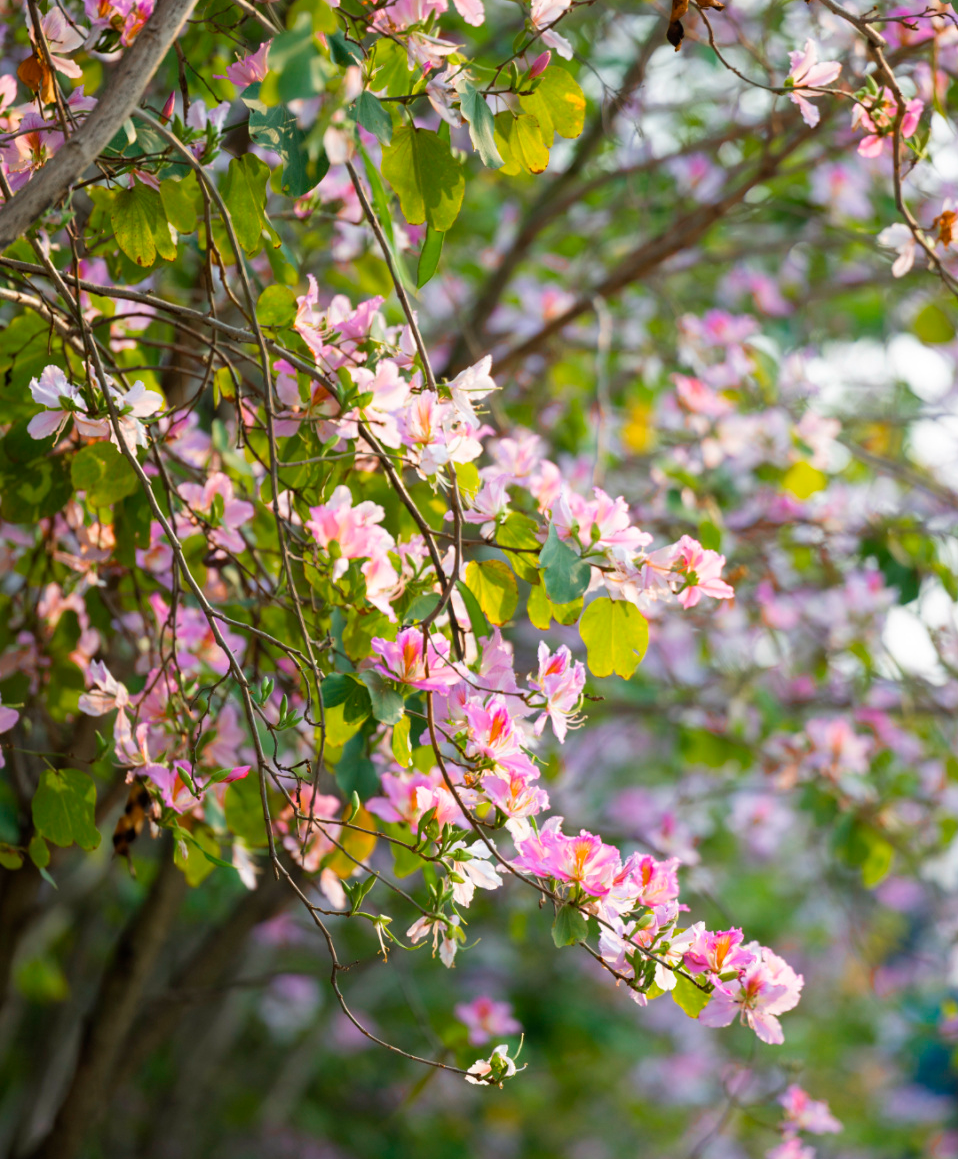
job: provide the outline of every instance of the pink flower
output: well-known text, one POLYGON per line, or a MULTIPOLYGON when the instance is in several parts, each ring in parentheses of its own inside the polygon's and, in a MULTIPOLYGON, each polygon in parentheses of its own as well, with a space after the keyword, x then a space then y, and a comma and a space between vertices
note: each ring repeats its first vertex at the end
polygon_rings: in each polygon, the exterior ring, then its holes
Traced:
POLYGON ((760 957, 744 971, 738 980, 718 985, 709 1003, 699 1015, 699 1020, 708 1027, 729 1026, 737 1014, 765 1043, 778 1044, 784 1043, 784 1036, 777 1016, 790 1010, 798 1003, 804 979, 793 971, 782 959, 763 946, 760 957))
POLYGON ((520 1033, 522 1029, 521 1024, 513 1017, 511 1004, 481 995, 468 1004, 458 1004, 455 1008, 456 1017, 469 1029, 468 1041, 472 1045, 483 1045, 494 1037, 520 1033))
MULTIPOLYGON (((82 47, 87 34, 85 29, 74 27, 58 7, 52 7, 41 19, 40 24, 48 46, 52 65, 58 72, 75 79, 83 77, 82 69, 73 61, 67 59, 62 54, 75 52, 82 47)), ((26 21, 33 39, 33 28, 31 15, 29 9, 25 9, 26 21)))
POLYGON ((231 65, 227 67, 226 78, 230 80, 238 89, 243 90, 253 83, 262 82, 266 77, 268 70, 268 52, 273 40, 269 40, 262 43, 255 53, 249 54, 231 65))
MULTIPOLYGON (((858 145, 858 154, 871 158, 881 156, 885 141, 891 139, 898 110, 897 102, 889 89, 884 86, 867 108, 862 104, 856 103, 852 113, 852 128, 864 127, 866 135, 858 145)), ((904 139, 911 137, 917 129, 925 103, 917 97, 907 102, 901 125, 901 134, 904 139)))
POLYGON ((806 734, 811 744, 811 752, 808 763, 816 771, 832 779, 836 779, 845 773, 862 775, 868 772, 872 745, 868 738, 856 734, 851 723, 844 717, 831 718, 811 718, 806 723, 806 734))
POLYGON ((832 83, 838 78, 842 67, 840 63, 835 61, 818 62, 816 45, 810 38, 805 45, 804 51, 794 51, 789 54, 791 69, 785 85, 791 88, 790 98, 799 108, 806 124, 813 127, 819 123, 820 117, 819 111, 810 101, 811 95, 797 90, 821 88, 832 83))
POLYGON ((534 79, 543 73, 548 66, 551 59, 551 52, 547 50, 536 57, 529 69, 529 78, 534 79))
POLYGON ((637 889, 636 901, 643 905, 651 907, 659 906, 676 899, 680 895, 676 869, 681 861, 676 856, 659 862, 651 856, 634 853, 628 858, 623 867, 631 881, 637 889))
POLYGON ((389 552, 395 548, 395 542, 386 530, 379 526, 385 515, 382 507, 370 501, 361 502, 354 507, 348 487, 341 485, 334 490, 330 502, 310 509, 311 519, 304 525, 322 547, 328 548, 334 541, 338 546, 339 556, 333 566, 333 578, 338 579, 347 571, 349 559, 368 559, 361 569, 366 581, 366 596, 369 602, 394 619, 388 597, 394 592, 399 578, 389 558, 389 552))
POLYGON ((484 757, 505 768, 512 768, 520 773, 535 777, 534 767, 522 749, 521 739, 516 729, 504 695, 492 696, 485 706, 475 701, 467 702, 464 709, 468 728, 467 754, 473 758, 484 757))
POLYGON ((529 782, 528 776, 506 767, 492 771, 483 778, 482 789, 487 797, 508 819, 506 824, 515 841, 527 840, 531 831, 526 818, 537 815, 549 808, 549 795, 529 782))
POLYGON ((225 550, 237 553, 244 551, 245 542, 237 529, 254 517, 255 509, 251 503, 235 498, 232 480, 222 472, 212 472, 203 485, 188 483, 181 484, 177 492, 191 510, 178 516, 176 522, 177 534, 184 538, 200 529, 197 515, 207 517, 214 525, 209 535, 209 541, 225 550))
POLYGON ((100 716, 117 708, 118 713, 114 729, 116 743, 121 744, 132 735, 125 709, 130 705, 130 697, 126 686, 118 681, 103 662, 93 660, 89 667, 89 675, 94 685, 92 690, 81 695, 78 704, 79 711, 90 716, 100 716))
POLYGON ((442 636, 430 636, 425 651, 422 629, 411 627, 400 632, 395 642, 376 637, 371 642, 372 651, 381 658, 381 663, 375 665, 375 670, 390 679, 420 690, 430 692, 445 692, 462 678, 448 662, 449 642, 442 636))
POLYGON ((453 795, 445 785, 427 787, 417 786, 413 793, 413 801, 418 823, 425 814, 435 809, 434 818, 440 829, 449 824, 462 828, 468 827, 468 822, 453 795))
POLYGON ((532 0, 530 15, 532 25, 540 34, 542 42, 555 50, 565 59, 571 59, 573 50, 570 42, 556 31, 551 26, 559 21, 571 5, 571 0, 532 0))
POLYGON ((545 641, 539 641, 538 656, 539 667, 536 680, 529 679, 530 686, 540 692, 545 699, 545 710, 535 723, 535 735, 540 735, 547 719, 551 720, 554 732, 561 743, 565 740, 568 728, 576 723, 574 715, 580 703, 586 677, 585 667, 580 661, 573 661, 568 646, 562 645, 553 655, 545 641))
POLYGON ((815 1149, 802 1143, 797 1137, 786 1138, 782 1143, 766 1152, 766 1159, 815 1159, 815 1149))
POLYGON ((547 875, 562 881, 575 884, 591 896, 600 898, 609 893, 620 864, 619 849, 603 843, 599 837, 581 829, 578 836, 566 836, 560 832, 546 831, 540 836, 546 853, 545 866, 547 875))
POLYGON ((7 707, 3 707, 0 702, 0 733, 8 731, 16 724, 19 718, 19 711, 7 707))
POLYGON ((843 1129, 841 1122, 831 1114, 827 1101, 821 1100, 813 1100, 798 1084, 791 1084, 779 1098, 779 1102, 784 1108, 786 1121, 785 1130, 790 1133, 804 1131, 815 1134, 840 1133, 843 1129))
POLYGON ((755 955, 752 950, 742 947, 743 935, 741 929, 731 929, 713 933, 702 928, 685 957, 685 965, 689 972, 695 974, 709 972, 715 975, 720 975, 728 971, 745 969, 755 961, 755 955))
POLYGON ((386 795, 371 798, 365 803, 368 811, 388 822, 398 823, 405 822, 415 831, 423 810, 417 803, 416 790, 422 788, 428 791, 443 784, 442 775, 437 768, 430 773, 412 772, 402 772, 398 774, 387 772, 381 773, 381 784, 386 795))
POLYGON ((673 562, 673 569, 684 579, 684 585, 679 593, 679 602, 686 609, 696 606, 703 594, 718 599, 729 599, 734 597, 734 589, 719 577, 725 562, 725 556, 704 548, 700 543, 688 536, 683 536, 677 546, 677 552, 673 562))

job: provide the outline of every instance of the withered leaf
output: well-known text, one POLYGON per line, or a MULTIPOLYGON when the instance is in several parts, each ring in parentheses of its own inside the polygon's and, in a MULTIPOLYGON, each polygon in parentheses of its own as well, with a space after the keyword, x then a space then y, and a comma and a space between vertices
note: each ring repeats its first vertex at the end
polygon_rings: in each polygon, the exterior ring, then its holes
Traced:
POLYGON ((56 102, 56 91, 55 80, 52 72, 36 51, 32 55, 24 60, 20 65, 17 71, 18 78, 35 94, 40 93, 42 104, 51 104, 56 102))

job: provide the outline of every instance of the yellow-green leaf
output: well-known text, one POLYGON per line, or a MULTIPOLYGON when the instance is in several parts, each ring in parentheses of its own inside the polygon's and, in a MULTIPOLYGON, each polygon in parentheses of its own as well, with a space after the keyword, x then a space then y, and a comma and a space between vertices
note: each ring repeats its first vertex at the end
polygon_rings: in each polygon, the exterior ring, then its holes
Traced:
POLYGON ((815 493, 824 489, 828 483, 827 476, 807 462, 801 461, 792 465, 782 478, 782 488, 801 500, 805 500, 815 493))
POLYGON ((515 577, 508 565, 499 560, 471 561, 466 570, 466 586, 472 591, 484 613, 491 623, 498 625, 505 624, 512 617, 518 602, 518 591, 515 577))
POLYGON ((262 247, 262 232, 267 223, 265 212, 266 192, 269 170, 265 164, 252 154, 247 153, 240 158, 231 159, 222 189, 222 194, 239 243, 249 256, 255 255, 262 247))
POLYGON ((690 1018, 697 1018, 703 1009, 708 1005, 711 995, 698 987, 682 975, 677 975, 675 988, 671 991, 673 1000, 690 1018))
POLYGON ((502 171, 505 175, 515 175, 522 171, 539 174, 546 169, 549 159, 549 149, 545 142, 537 119, 527 112, 515 117, 512 113, 506 112, 495 116, 495 145, 505 162, 502 171))
POLYGON ((546 145, 552 145, 552 129, 560 136, 569 139, 577 138, 583 130, 586 105, 585 97, 581 88, 569 72, 561 66, 553 65, 543 74, 539 85, 531 96, 520 98, 520 105, 538 119, 546 145))
POLYGON ((625 601, 615 601, 605 596, 593 601, 585 610, 579 626, 580 634, 587 647, 587 663, 590 670, 596 677, 605 677, 615 673, 626 679, 630 678, 645 654, 648 644, 648 623, 635 606, 625 601))

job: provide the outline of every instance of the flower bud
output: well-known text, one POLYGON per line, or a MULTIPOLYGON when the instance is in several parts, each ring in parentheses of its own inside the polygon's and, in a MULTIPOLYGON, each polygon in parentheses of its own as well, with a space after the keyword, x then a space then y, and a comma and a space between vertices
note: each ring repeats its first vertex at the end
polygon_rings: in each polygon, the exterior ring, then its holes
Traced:
POLYGON ((173 115, 175 101, 175 92, 171 92, 161 111, 159 118, 162 124, 166 125, 173 115))
POLYGON ((551 58, 551 51, 547 50, 539 55, 533 62, 529 70, 529 78, 534 79, 543 73, 550 62, 551 58))

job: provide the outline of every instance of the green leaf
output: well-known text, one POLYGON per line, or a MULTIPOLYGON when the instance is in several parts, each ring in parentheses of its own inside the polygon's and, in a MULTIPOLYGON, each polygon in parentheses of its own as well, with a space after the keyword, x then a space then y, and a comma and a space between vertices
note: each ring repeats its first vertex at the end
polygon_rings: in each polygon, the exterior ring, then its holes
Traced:
POLYGON ((300 13, 296 18, 294 28, 272 39, 269 55, 269 73, 261 85, 260 98, 268 106, 319 95, 325 91, 327 77, 334 71, 321 53, 313 33, 312 21, 308 13, 300 13))
POLYGON ((688 979, 681 975, 676 975, 676 984, 671 992, 673 1001, 691 1018, 696 1019, 709 1002, 711 995, 700 989, 688 979))
POLYGON ((449 144, 436 133, 403 125, 394 135, 392 144, 383 150, 381 172, 398 195, 403 213, 410 224, 428 223, 432 228, 441 232, 447 231, 456 220, 464 197, 465 183, 461 165, 453 157, 449 144))
POLYGON ((434 592, 426 592, 415 598, 403 616, 403 624, 411 624, 420 622, 428 616, 439 603, 441 598, 439 594, 434 592))
POLYGON ((248 153, 239 158, 231 158, 222 189, 223 199, 229 212, 238 242, 249 256, 254 256, 262 247, 262 233, 267 224, 265 209, 269 168, 253 154, 248 153))
POLYGON ((416 288, 420 289, 428 283, 434 275, 437 269, 443 247, 444 233, 435 230, 428 226, 418 262, 416 288))
POLYGON ((585 96, 581 88, 569 72, 561 66, 554 65, 545 71, 536 90, 529 96, 520 97, 521 107, 536 118, 541 128, 544 142, 547 147, 552 145, 553 131, 563 138, 572 139, 578 137, 583 130, 586 106, 585 96))
POLYGON ((491 623, 501 626, 510 620, 518 604, 518 592, 516 580, 510 568, 504 562, 497 560, 471 561, 466 568, 466 584, 475 596, 482 610, 491 623))
POLYGON ((380 101, 370 91, 364 90, 355 102, 353 108, 353 114, 358 124, 369 132, 384 146, 389 145, 392 139, 393 127, 391 116, 380 101))
POLYGON ((172 237, 161 195, 154 189, 137 181, 131 189, 121 190, 114 198, 111 211, 111 222, 117 244, 124 254, 141 267, 151 267, 158 255, 168 261, 176 258, 176 244, 172 237))
POLYGON ((16 870, 22 867, 23 863, 23 857, 21 852, 13 846, 6 843, 0 843, 0 867, 10 870, 16 870))
POLYGON ((364 801, 378 792, 380 787, 379 779, 372 761, 365 754, 365 736, 361 732, 347 742, 339 762, 336 767, 336 780, 343 793, 350 797, 355 792, 364 801))
POLYGON ((183 873, 189 886, 195 889, 207 878, 220 859, 216 856, 219 852, 219 846, 209 831, 202 826, 198 826, 195 831, 190 832, 180 827, 177 828, 177 834, 185 847, 185 857, 183 848, 178 844, 174 852, 174 862, 183 873))
POLYGON ((51 857, 48 846, 42 836, 38 834, 34 834, 29 843, 28 849, 28 853, 32 862, 38 868, 44 868, 50 863, 51 857))
POLYGON ((327 37, 331 58, 335 64, 344 67, 363 63, 363 51, 361 46, 353 41, 349 41, 340 30, 327 37))
POLYGON ((595 600, 586 608, 579 625, 580 634, 587 647, 587 662, 590 670, 596 677, 605 677, 615 673, 628 680, 644 656, 648 645, 648 623, 639 610, 627 601, 615 601, 605 596, 595 600))
POLYGON ((160 183, 160 195, 166 218, 180 234, 188 234, 196 230, 197 218, 197 205, 198 189, 195 175, 191 173, 184 179, 169 178, 160 183))
POLYGON ((402 694, 388 684, 381 674, 372 669, 368 669, 359 674, 368 691, 373 717, 384 724, 395 725, 401 720, 404 714, 404 700, 402 694))
POLYGON ((495 144, 504 161, 503 174, 513 176, 523 171, 530 173, 541 173, 546 169, 549 159, 549 148, 545 143, 537 118, 525 112, 517 117, 512 112, 505 112, 495 116, 495 144))
POLYGON ((491 629, 474 594, 464 582, 457 580, 456 586, 464 602, 470 621, 470 628, 477 639, 491 635, 491 629))
POLYGON ((3 472, 0 476, 0 518, 13 523, 34 523, 39 519, 54 515, 62 509, 74 489, 65 456, 58 455, 25 463, 22 468, 14 473, 3 472))
POLYGON ((36 830, 53 844, 64 847, 75 843, 88 850, 96 849, 102 839, 95 824, 96 786, 89 776, 75 769, 47 770, 42 773, 39 786, 32 802, 32 814, 36 830))
POLYGON ((235 836, 241 839, 250 848, 264 847, 267 842, 260 790, 259 778, 252 774, 247 777, 229 784, 226 789, 224 800, 224 811, 227 828, 235 836))
POLYGON ((494 138, 495 121, 484 97, 472 85, 465 83, 460 90, 460 104, 462 115, 469 126, 470 138, 484 165, 496 169, 503 167, 504 162, 497 149, 494 138))
POLYGON ((548 537, 539 554, 539 563, 549 600, 556 605, 570 603, 582 597, 587 589, 591 578, 591 567, 575 551, 569 544, 559 539, 554 524, 550 524, 548 537))
POLYGON ((364 684, 350 675, 334 673, 325 677, 322 682, 323 705, 328 709, 343 706, 343 719, 348 725, 364 721, 372 712, 371 701, 368 690, 364 684))
POLYGON ((410 742, 411 718, 405 714, 393 728, 391 743, 392 754, 397 763, 404 768, 408 768, 412 760, 412 754, 410 742))
POLYGON ((110 442, 97 442, 82 448, 71 460, 71 479, 76 490, 85 492, 88 503, 94 507, 107 507, 135 493, 138 488, 138 479, 124 456, 110 442))
POLYGON ((869 831, 867 839, 868 843, 868 853, 861 866, 862 881, 865 887, 871 889, 878 885, 887 875, 891 869, 894 858, 895 851, 890 842, 873 831, 869 831))
POLYGON ((306 146, 306 136, 299 126, 296 118, 284 103, 268 109, 256 99, 262 86, 256 84, 248 86, 242 94, 244 101, 254 102, 250 107, 249 129, 251 137, 258 143, 278 154, 284 163, 281 181, 282 193, 294 198, 303 196, 318 184, 328 170, 329 164, 324 152, 320 152, 316 160, 312 160, 306 146))
POLYGON ((956 330, 954 325, 942 308, 934 303, 928 303, 919 312, 912 323, 912 332, 924 343, 933 345, 948 343, 956 337, 956 330))
POLYGON ((530 583, 540 583, 536 565, 542 547, 536 534, 538 526, 534 520, 526 515, 515 511, 509 513, 496 532, 496 545, 505 551, 508 561, 518 576, 530 583), (513 547, 515 551, 505 550, 513 547))
POLYGON ((293 321, 297 311, 296 296, 289 287, 271 283, 264 289, 257 300, 256 315, 261 325, 276 327, 289 326, 293 321))
POLYGON ((588 931, 588 924, 586 919, 579 910, 570 905, 562 905, 556 914, 552 929, 552 935, 554 943, 558 948, 579 943, 586 938, 588 931))

